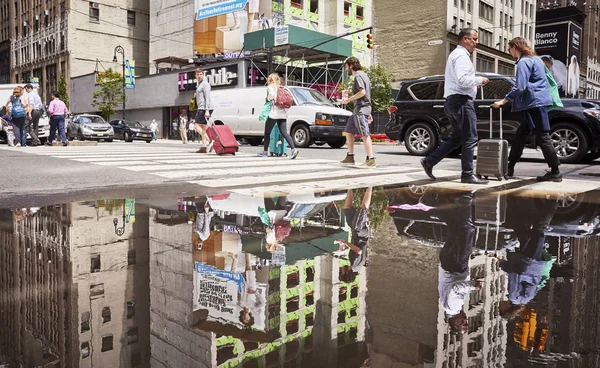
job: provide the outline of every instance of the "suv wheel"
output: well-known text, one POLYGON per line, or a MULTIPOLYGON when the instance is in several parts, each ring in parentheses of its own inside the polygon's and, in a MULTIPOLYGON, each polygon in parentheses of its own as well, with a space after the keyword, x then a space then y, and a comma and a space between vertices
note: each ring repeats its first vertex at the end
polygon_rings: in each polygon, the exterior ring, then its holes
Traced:
POLYGON ((580 161, 587 155, 589 148, 588 140, 585 134, 580 127, 572 123, 558 123, 553 126, 549 134, 553 144, 562 163, 575 163, 580 161))
POLYGON ((306 148, 310 146, 311 142, 311 137, 309 128, 305 125, 301 124, 297 124, 292 130, 292 134, 291 135, 294 142, 295 147, 300 148, 306 148))
POLYGON ((410 126, 405 132, 404 139, 405 146, 408 152, 413 155, 423 156, 427 155, 437 148, 437 135, 432 125, 427 123, 417 123, 410 126))

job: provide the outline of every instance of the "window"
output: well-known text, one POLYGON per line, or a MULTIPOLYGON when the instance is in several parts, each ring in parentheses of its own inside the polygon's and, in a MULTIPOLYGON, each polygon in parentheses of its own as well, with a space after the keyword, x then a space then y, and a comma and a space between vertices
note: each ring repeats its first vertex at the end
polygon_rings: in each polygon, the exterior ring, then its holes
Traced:
POLYGON ((351 7, 351 3, 348 2, 344 2, 344 16, 349 16, 350 14, 351 7))
POLYGON ((488 84, 482 87, 483 89, 483 98, 487 100, 499 100, 503 99, 506 95, 512 88, 512 84, 508 81, 504 79, 490 79, 488 84))
POLYGON ((492 47, 493 39, 492 40, 493 35, 492 32, 486 30, 482 28, 478 28, 479 39, 479 43, 492 47))
POLYGON ((479 6, 479 14, 480 18, 484 19, 490 22, 494 22, 493 21, 494 8, 488 4, 483 2, 484 1, 480 1, 479 6))
POLYGON ((89 21, 94 22, 99 22, 99 4, 94 2, 89 2, 89 21))
POLYGON ((128 265, 135 265, 136 263, 136 250, 134 249, 132 249, 128 251, 128 265))
POLYGON ((127 333, 127 337, 128 345, 130 345, 136 343, 138 340, 138 328, 136 327, 129 329, 127 333))
POLYGON ((134 317, 135 315, 135 301, 128 301, 127 304, 127 319, 130 319, 134 317))
POLYGON ((102 314, 103 324, 111 321, 111 312, 110 307, 104 307, 102 311, 102 314))
POLYGON ((80 332, 82 333, 90 330, 90 312, 83 312, 81 316, 81 325, 80 332))
POLYGON ((91 284, 90 287, 90 297, 101 296, 99 295, 104 295, 104 289, 103 284, 91 284))
POLYGON ((498 61, 498 72, 499 74, 513 76, 514 74, 515 68, 514 64, 509 63, 501 61, 498 61))
POLYGON ((438 94, 439 82, 435 81, 437 82, 432 82, 416 83, 409 87, 409 90, 415 99, 420 100, 432 100, 439 99, 438 94))
POLYGON ((364 18, 364 7, 360 6, 357 6, 356 11, 356 18, 360 20, 363 20, 364 18))
POLYGON ((508 19, 508 14, 505 13, 504 16, 504 28, 507 29, 508 29, 509 22, 508 19))
POLYGON ((136 15, 135 11, 128 10, 127 13, 127 24, 133 26, 137 25, 136 24, 136 15))
POLYGON ((501 10, 500 13, 500 25, 501 29, 503 25, 503 14, 504 14, 501 10))
POLYGON ((318 12, 318 0, 310 0, 310 5, 309 12, 317 14, 318 12))
POLYGON ((476 64, 476 68, 477 72, 494 72, 494 59, 478 53, 477 55, 476 64))
POLYGON ((90 268, 90 272, 92 273, 99 272, 101 269, 101 255, 99 254, 92 254, 90 257, 91 266, 90 268))
POLYGON ((512 32, 514 32, 514 29, 513 18, 514 17, 510 16, 510 20, 509 25, 511 33, 512 32))
POLYGON ((291 6, 296 8, 301 9, 303 8, 303 0, 291 0, 290 4, 291 6))
POLYGON ((472 11, 472 0, 467 0, 467 10, 470 14, 472 11))
POLYGON ((527 17, 529 13, 529 9, 528 2, 525 2, 523 6, 523 0, 522 1, 522 8, 524 8, 524 13, 526 17, 527 17))
POLYGON ((81 345, 80 349, 81 351, 81 355, 82 359, 85 358, 89 357, 90 353, 90 349, 89 342, 83 342, 81 345))
POLYGON ((102 337, 102 345, 101 352, 103 352, 113 350, 113 335, 111 334, 103 336, 102 337))

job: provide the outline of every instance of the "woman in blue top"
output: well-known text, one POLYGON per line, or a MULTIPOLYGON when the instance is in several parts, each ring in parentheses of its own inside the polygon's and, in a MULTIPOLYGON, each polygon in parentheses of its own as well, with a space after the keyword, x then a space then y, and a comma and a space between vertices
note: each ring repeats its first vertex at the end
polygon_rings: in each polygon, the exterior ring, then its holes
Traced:
POLYGON ((523 111, 527 120, 517 130, 508 159, 508 176, 512 177, 514 173, 514 166, 521 158, 527 137, 531 131, 535 130, 537 143, 542 151, 546 162, 552 170, 541 176, 536 177, 538 181, 550 181, 559 182, 563 180, 559 168, 560 163, 555 149, 548 133, 550 129, 548 114, 548 107, 553 105, 543 62, 528 45, 526 39, 517 36, 508 43, 508 50, 512 56, 518 59, 517 66, 516 82, 513 88, 504 99, 494 103, 494 107, 499 108, 508 102, 512 102, 512 112, 523 111))

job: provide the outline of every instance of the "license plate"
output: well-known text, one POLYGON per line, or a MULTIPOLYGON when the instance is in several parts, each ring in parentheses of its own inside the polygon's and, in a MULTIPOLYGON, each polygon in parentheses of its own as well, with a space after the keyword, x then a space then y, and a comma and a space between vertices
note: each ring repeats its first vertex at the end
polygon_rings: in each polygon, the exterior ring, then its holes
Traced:
POLYGON ((149 137, 149 135, 147 134, 143 134, 143 137, 149 137))
POLYGON ((102 136, 105 134, 102 133, 98 133, 97 136, 102 136))

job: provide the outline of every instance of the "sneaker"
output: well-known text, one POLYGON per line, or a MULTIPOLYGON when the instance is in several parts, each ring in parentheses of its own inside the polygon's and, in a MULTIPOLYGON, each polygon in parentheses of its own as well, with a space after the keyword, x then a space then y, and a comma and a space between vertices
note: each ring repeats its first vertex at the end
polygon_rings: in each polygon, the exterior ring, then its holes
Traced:
POLYGON ((21 147, 21 143, 18 143, 14 146, 18 147, 21 147))
POLYGON ((294 159, 298 156, 299 152, 299 151, 295 149, 293 150, 292 150, 291 154, 290 159, 294 159))
POLYGON ((366 160, 361 166, 361 167, 366 168, 375 168, 376 166, 374 157, 370 159, 366 159, 366 160))
POLYGON ((549 181, 558 182, 562 182, 562 175, 560 172, 558 173, 547 172, 546 174, 542 176, 539 176, 535 179, 539 182, 549 181))
POLYGON ((47 142, 43 145, 49 146, 52 146, 52 142, 47 142))
POLYGON ((214 144, 214 141, 211 141, 207 147, 207 152, 211 152, 214 144))
POLYGON ((256 155, 259 157, 268 157, 268 154, 263 151, 260 152, 256 155))
POLYGON ((64 146, 68 146, 68 142, 64 141, 66 142, 62 142, 63 147, 64 146))
POLYGON ((344 160, 340 161, 341 164, 346 165, 353 165, 355 164, 355 160, 354 156, 347 155, 344 160))

